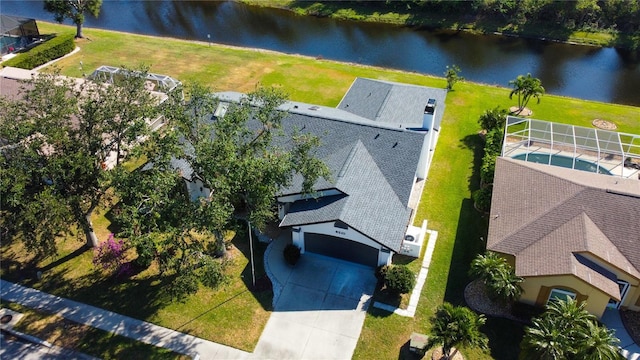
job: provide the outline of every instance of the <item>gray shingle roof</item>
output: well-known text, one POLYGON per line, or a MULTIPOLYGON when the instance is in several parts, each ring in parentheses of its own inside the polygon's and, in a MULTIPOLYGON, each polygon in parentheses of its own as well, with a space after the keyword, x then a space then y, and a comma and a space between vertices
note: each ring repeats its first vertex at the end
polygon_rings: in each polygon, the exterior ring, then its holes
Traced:
MULTIPOLYGON (((323 222, 341 220, 364 235, 398 252, 411 214, 411 209, 398 197, 376 162, 361 140, 357 140, 341 168, 333 172, 336 179, 336 188, 347 195, 332 196, 328 199, 323 198, 316 200, 312 199, 295 202, 283 220, 280 226, 289 226, 323 222)), ((409 191, 413 183, 413 176, 408 184, 409 191)))
POLYGON ((444 104, 446 96, 446 90, 391 82, 361 78, 357 78, 343 98, 337 108, 377 122, 394 125, 405 128, 422 128, 424 109, 428 99, 432 98, 437 100, 435 129, 439 129, 444 111, 444 104))
POLYGON ((596 287, 614 298, 619 298, 619 287, 609 274, 583 260, 587 258, 594 264, 609 264, 632 277, 640 279, 640 181, 590 173, 553 166, 531 163, 501 157, 497 159, 487 249, 516 256, 516 273, 520 276, 537 276, 571 274, 596 287))

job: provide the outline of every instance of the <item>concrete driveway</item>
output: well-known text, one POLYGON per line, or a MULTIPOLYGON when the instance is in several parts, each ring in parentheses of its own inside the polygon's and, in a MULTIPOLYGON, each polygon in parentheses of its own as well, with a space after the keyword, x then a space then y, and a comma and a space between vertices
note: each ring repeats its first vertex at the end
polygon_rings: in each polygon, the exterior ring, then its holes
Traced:
MULTIPOLYGON (((309 253, 303 255, 294 268, 281 264, 269 264, 270 268, 277 267, 278 281, 284 286, 253 354, 253 358, 268 359, 350 359, 357 343, 365 317, 367 308, 376 285, 374 269, 356 264, 309 253)), ((269 262, 277 261, 283 256, 281 251, 274 249, 278 253, 270 257, 269 262)))

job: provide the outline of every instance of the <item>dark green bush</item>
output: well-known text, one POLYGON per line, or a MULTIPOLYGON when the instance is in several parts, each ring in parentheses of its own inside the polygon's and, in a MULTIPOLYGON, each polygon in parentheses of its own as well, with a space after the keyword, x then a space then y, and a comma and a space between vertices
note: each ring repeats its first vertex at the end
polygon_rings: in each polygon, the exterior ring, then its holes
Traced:
POLYGON ((408 269, 405 265, 394 265, 389 268, 386 272, 384 282, 386 287, 389 291, 393 293, 402 294, 410 292, 413 288, 415 284, 415 277, 412 271, 408 269))
POLYGON ((212 289, 216 289, 227 280, 224 269, 225 268, 224 264, 218 259, 214 259, 207 257, 202 266, 198 269, 199 273, 200 279, 203 285, 208 287, 212 289))
POLYGON ((493 183, 495 169, 496 157, 499 156, 502 150, 503 134, 503 128, 494 128, 486 134, 484 154, 480 171, 481 183, 484 184, 489 184, 493 183))
POLYGON ((298 261, 301 255, 300 248, 297 246, 293 244, 288 244, 284 249, 283 253, 286 262, 291 265, 295 265, 298 261))
POLYGON ((480 211, 485 212, 489 212, 491 204, 492 186, 487 186, 473 192, 472 196, 474 203, 475 207, 480 211))
POLYGON ((497 128, 502 129, 506 121, 506 118, 508 114, 508 110, 497 107, 496 108, 485 111, 480 117, 478 121, 481 127, 486 130, 490 131, 497 128))
POLYGON ((154 242, 150 237, 144 237, 136 241, 135 247, 138 257, 134 260, 134 264, 141 269, 145 269, 149 267, 156 256, 157 248, 154 242))
POLYGON ((73 51, 75 47, 74 36, 71 32, 66 34, 59 35, 23 53, 18 54, 17 56, 3 63, 3 66, 8 66, 26 69, 30 70, 46 63, 50 61, 61 57, 73 51))

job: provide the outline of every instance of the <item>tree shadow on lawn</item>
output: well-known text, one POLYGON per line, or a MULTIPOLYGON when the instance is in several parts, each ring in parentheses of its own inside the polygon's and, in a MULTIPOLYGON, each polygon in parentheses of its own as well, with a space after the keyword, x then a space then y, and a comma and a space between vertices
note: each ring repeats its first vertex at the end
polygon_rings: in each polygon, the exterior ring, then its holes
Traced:
POLYGON ((246 287, 266 311, 271 311, 273 298, 272 284, 265 271, 264 255, 268 245, 259 241, 255 235, 253 238, 253 259, 254 261, 253 268, 255 272, 255 286, 253 283, 253 279, 251 259, 251 252, 248 231, 237 231, 231 242, 249 261, 247 265, 240 275, 246 287))
POLYGON ((461 147, 472 150, 474 155, 473 159, 473 163, 471 165, 471 174, 468 178, 468 182, 470 193, 480 188, 480 183, 481 179, 480 175, 480 171, 482 163, 482 159, 484 154, 484 141, 479 134, 474 134, 465 136, 461 141, 462 144, 461 147))
MULTIPOLYGON (((464 303, 464 289, 470 280, 468 274, 470 264, 476 254, 484 252, 486 247, 487 219, 475 209, 472 199, 463 199, 460 206, 457 229, 449 268, 450 270, 444 297, 445 301, 458 305, 464 303)), ((468 185, 470 192, 478 190, 480 182, 480 168, 483 154, 484 142, 478 134, 464 136, 460 146, 472 150, 474 154, 473 161, 471 165, 471 174, 468 178, 468 185)))
POLYGON ((120 279, 114 276, 105 277, 102 273, 92 271, 91 273, 70 279, 65 275, 71 270, 65 269, 51 271, 38 283, 33 282, 27 285, 48 293, 74 300, 138 319, 147 319, 171 302, 171 297, 163 290, 163 286, 172 279, 161 279, 157 277, 149 277, 141 279, 120 279))
POLYGON ((470 280, 468 273, 471 261, 479 253, 484 252, 485 248, 485 243, 483 240, 486 235, 486 220, 474 207, 472 199, 463 199, 460 208, 457 230, 449 268, 450 268, 444 298, 444 300, 455 305, 464 305, 464 289, 470 280))

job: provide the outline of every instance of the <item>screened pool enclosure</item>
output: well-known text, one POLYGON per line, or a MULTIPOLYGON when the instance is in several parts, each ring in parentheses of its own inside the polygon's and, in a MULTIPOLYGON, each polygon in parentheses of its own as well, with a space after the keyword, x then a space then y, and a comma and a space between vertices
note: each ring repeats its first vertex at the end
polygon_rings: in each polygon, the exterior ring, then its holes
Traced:
POLYGON ((35 19, 18 17, 0 14, 0 28, 1 32, 0 41, 0 53, 2 55, 16 52, 27 47, 40 39, 40 34, 35 19))
MULTIPOLYGON (((147 89, 153 91, 168 93, 181 85, 181 82, 169 76, 151 73, 147 73, 147 89)), ((91 78, 97 79, 112 83, 123 77, 127 76, 127 72, 132 70, 127 70, 116 67, 102 65, 91 74, 91 78)))
POLYGON ((612 131, 530 119, 508 116, 506 122, 503 146, 501 155, 521 160, 546 164, 628 178, 638 178, 640 171, 640 135, 636 135, 612 131))

